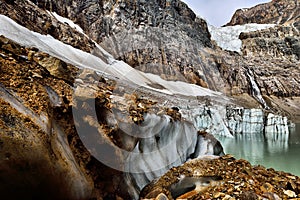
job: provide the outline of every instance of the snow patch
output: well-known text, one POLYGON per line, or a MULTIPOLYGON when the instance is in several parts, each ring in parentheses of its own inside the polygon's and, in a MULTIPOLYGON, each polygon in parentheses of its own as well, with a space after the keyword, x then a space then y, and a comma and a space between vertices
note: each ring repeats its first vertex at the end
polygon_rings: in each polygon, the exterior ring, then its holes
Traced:
POLYGON ((71 27, 75 29, 79 32, 83 34, 84 34, 84 32, 82 28, 78 25, 76 24, 71 20, 67 18, 63 17, 59 15, 55 12, 46 11, 51 15, 54 16, 56 19, 62 23, 66 23, 71 27))
POLYGON ((233 26, 219 27, 215 27, 211 25, 208 25, 209 32, 211 33, 211 39, 216 41, 217 45, 221 47, 222 49, 227 50, 233 51, 240 52, 242 44, 242 42, 239 38, 240 33, 245 32, 245 33, 264 29, 270 28, 275 26, 275 24, 258 24, 252 23, 254 24, 237 25, 233 26))

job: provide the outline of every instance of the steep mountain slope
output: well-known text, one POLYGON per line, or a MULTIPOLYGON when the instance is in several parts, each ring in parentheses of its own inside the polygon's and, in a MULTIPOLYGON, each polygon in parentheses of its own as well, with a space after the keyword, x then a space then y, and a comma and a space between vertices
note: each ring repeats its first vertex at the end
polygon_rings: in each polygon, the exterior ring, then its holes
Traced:
POLYGON ((273 97, 294 97, 299 98, 299 90, 300 42, 299 26, 300 20, 300 8, 299 1, 295 0, 284 1, 280 0, 273 0, 272 2, 264 4, 258 5, 252 8, 239 10, 235 13, 230 22, 226 26, 231 26, 239 24, 254 23, 264 23, 275 24, 276 26, 263 30, 240 34, 239 38, 242 42, 241 53, 243 58, 250 67, 254 71, 255 79, 265 99, 274 105, 281 107, 281 110, 287 111, 286 113, 296 116, 297 120, 298 121, 300 111, 298 106, 293 106, 299 104, 298 100, 296 100, 294 105, 291 105, 290 98, 287 98, 283 101, 273 97))
MULTIPOLYGON (((139 1, 135 2, 129 1, 79 1, 64 2, 60 1, 12 1, 15 3, 9 3, 5 1, 0 2, 1 8, 0 12, 8 16, 32 30, 45 34, 49 34, 62 41, 99 57, 107 63, 108 59, 95 45, 91 39, 97 42, 117 59, 121 59, 131 66, 144 72, 156 74, 167 80, 179 80, 192 83, 231 95, 241 97, 245 106, 257 107, 259 105, 251 103, 246 96, 253 96, 253 89, 247 72, 252 70, 255 81, 260 89, 262 94, 266 96, 269 107, 273 107, 296 119, 298 110, 286 108, 284 102, 276 97, 298 97, 300 92, 299 85, 298 35, 292 28, 276 28, 254 33, 262 36, 254 37, 253 33, 245 33, 240 36, 244 44, 241 49, 242 55, 231 52, 222 51, 211 42, 210 35, 205 22, 197 17, 185 4, 179 1, 139 1), (67 21, 62 23, 54 16, 58 16, 52 12, 56 12, 80 25, 87 37, 75 29, 70 27, 67 21), (287 76, 292 77, 287 82, 287 76), (260 59, 254 59, 257 55, 260 59), (27 18, 22 16, 32 16, 27 18)), ((298 98, 296 101, 291 104, 297 104, 298 98)))
POLYGON ((203 19, 196 18, 195 14, 183 3, 179 1, 138 1, 134 3, 130 1, 120 1, 116 2, 110 1, 89 1, 71 1, 67 3, 60 1, 37 1, 35 6, 31 1, 14 1, 14 5, 1 1, 1 13, 10 17, 21 24, 35 31, 46 34, 50 34, 54 37, 83 50, 91 52, 96 55, 101 54, 90 45, 83 37, 73 36, 75 30, 72 30, 64 24, 58 23, 56 18, 38 7, 45 8, 52 12, 56 12, 61 15, 71 19, 82 27, 84 31, 89 37, 97 42, 115 57, 123 60, 132 66, 145 72, 157 74, 168 80, 183 80, 216 90, 220 90, 224 88, 224 84, 219 74, 215 64, 209 60, 205 60, 199 59, 199 54, 204 55, 201 57, 206 57, 207 52, 201 50, 205 47, 211 47, 210 35, 207 29, 207 26, 203 19), (21 16, 32 16, 30 20, 21 16), (61 31, 63 34, 56 34, 61 31), (77 45, 78 41, 81 45, 77 45))

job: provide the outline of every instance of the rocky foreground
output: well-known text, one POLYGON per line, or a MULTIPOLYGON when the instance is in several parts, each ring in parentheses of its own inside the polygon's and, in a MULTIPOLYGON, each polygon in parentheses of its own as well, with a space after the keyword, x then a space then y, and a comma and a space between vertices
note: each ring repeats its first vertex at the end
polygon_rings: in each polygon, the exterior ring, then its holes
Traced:
POLYGON ((189 161, 182 166, 170 169, 165 175, 154 181, 144 188, 140 195, 141 199, 194 199, 213 199, 232 200, 239 199, 243 200, 266 199, 276 200, 281 199, 295 199, 300 198, 300 178, 291 174, 282 172, 275 171, 274 169, 267 169, 262 166, 251 166, 251 164, 245 160, 237 160, 229 155, 221 157, 205 157, 201 159, 189 161))

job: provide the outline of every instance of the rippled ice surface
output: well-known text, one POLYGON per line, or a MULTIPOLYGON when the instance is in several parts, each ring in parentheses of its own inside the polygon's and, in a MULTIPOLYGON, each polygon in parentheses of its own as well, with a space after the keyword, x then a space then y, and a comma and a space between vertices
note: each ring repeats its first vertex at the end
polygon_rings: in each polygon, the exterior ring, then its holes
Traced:
POLYGON ((239 135, 234 138, 228 138, 217 136, 224 148, 225 153, 234 155, 237 159, 242 158, 248 160, 252 165, 256 165, 260 164, 268 168, 273 168, 277 170, 282 171, 289 172, 295 175, 300 176, 300 124, 296 124, 296 128, 292 128, 290 135, 288 137, 282 136, 275 137, 271 140, 264 139, 263 134, 239 135))

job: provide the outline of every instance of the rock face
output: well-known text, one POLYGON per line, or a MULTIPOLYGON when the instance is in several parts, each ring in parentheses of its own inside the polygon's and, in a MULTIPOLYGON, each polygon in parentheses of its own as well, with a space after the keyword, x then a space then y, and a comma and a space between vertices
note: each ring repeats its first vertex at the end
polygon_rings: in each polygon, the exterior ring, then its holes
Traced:
POLYGON ((137 1, 136 2, 124 0, 120 1, 87 1, 75 0, 67 3, 55 0, 51 1, 36 1, 34 0, 33 3, 44 9, 55 12, 62 16, 69 18, 82 27, 90 37, 99 43, 108 37, 133 29, 138 29, 141 27, 156 27, 165 29, 176 30, 177 25, 179 25, 178 29, 184 31, 186 35, 196 39, 204 46, 211 46, 207 29, 206 24, 203 20, 197 19, 195 14, 182 1, 174 0, 137 1))
POLYGON ((215 27, 210 25, 209 27, 209 31, 210 31, 212 37, 210 38, 215 41, 216 41, 217 45, 223 49, 226 50, 232 51, 241 52, 242 41, 240 40, 239 35, 242 33, 247 33, 264 29, 267 29, 271 27, 272 27, 276 26, 272 24, 248 24, 244 25, 240 25, 221 27, 215 27))
POLYGON ((237 10, 231 20, 227 25, 231 26, 234 25, 238 25, 250 23, 269 24, 279 24, 290 25, 296 29, 300 30, 299 16, 300 12, 299 1, 297 0, 272 0, 271 2, 259 5, 249 9, 241 9, 237 10))
POLYGON ((278 0, 273 0, 272 2, 256 6, 249 9, 238 10, 227 25, 232 26, 250 23, 269 24, 276 24, 276 27, 267 29, 266 30, 241 34, 240 38, 243 42, 242 50, 244 55, 257 56, 264 56, 276 58, 285 59, 292 61, 299 60, 299 38, 300 22, 299 18, 300 14, 300 8, 299 1, 295 0, 284 1, 278 0))
MULTIPOLYGON (((201 63, 198 59, 198 49, 205 47, 212 47, 208 30, 205 21, 196 17, 196 16, 185 4, 178 0, 132 1, 101 1, 101 4, 97 1, 83 1, 77 0, 69 3, 62 3, 62 1, 32 1, 37 5, 42 8, 55 12, 63 16, 71 19, 80 25, 88 36, 99 43, 116 58, 121 59, 135 68, 147 72, 157 74, 168 80, 185 80, 203 86, 213 85, 214 80, 203 74, 204 69, 201 68, 201 63)), ((209 75, 215 76, 213 72, 209 75)))
MULTIPOLYGON (((242 53, 246 58, 255 57, 261 60, 255 65, 260 65, 260 71, 257 66, 253 70, 257 76, 255 78, 265 100, 274 105, 279 101, 268 100, 273 98, 272 95, 279 96, 299 96, 299 37, 299 14, 300 6, 298 1, 272 1, 272 2, 260 5, 250 9, 242 10, 237 11, 228 25, 232 25, 248 23, 263 23, 276 24, 275 27, 259 31, 247 33, 241 33, 240 38, 242 41, 242 53)), ((282 110, 286 110, 283 105, 282 110)), ((289 111, 288 112, 293 113, 293 111, 289 111)), ((286 101, 288 104, 289 100, 286 101)))
POLYGON ((299 60, 300 56, 299 51, 300 53, 299 33, 296 29, 290 26, 276 26, 276 27, 265 30, 264 31, 248 33, 242 33, 239 38, 243 41, 243 45, 242 50, 243 54, 247 56, 258 56, 258 57, 263 55, 269 57, 273 57, 280 58, 286 60, 290 60, 293 62, 299 60))
POLYGON ((0 1, 0 13, 9 17, 17 22, 21 25, 33 31, 43 34, 48 34, 60 40, 65 43, 69 44, 77 48, 81 49, 85 51, 90 51, 93 49, 92 42, 90 41, 77 31, 73 29, 68 25, 60 22, 55 18, 49 14, 46 10, 40 9, 31 1, 15 1, 0 1))

